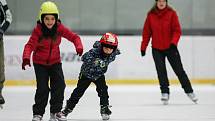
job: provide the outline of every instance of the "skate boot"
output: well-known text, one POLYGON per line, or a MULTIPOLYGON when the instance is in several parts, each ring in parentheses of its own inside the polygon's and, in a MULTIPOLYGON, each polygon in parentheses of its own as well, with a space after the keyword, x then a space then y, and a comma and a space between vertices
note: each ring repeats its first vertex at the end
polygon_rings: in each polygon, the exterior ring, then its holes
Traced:
POLYGON ((109 108, 110 107, 112 106, 106 105, 101 105, 101 107, 100 112, 103 120, 109 120, 110 116, 112 113, 109 108))
POLYGON ((3 97, 1 92, 0 94, 0 109, 3 109, 3 105, 5 102, 4 98, 3 97))
POLYGON ((33 117, 32 121, 43 121, 42 118, 42 116, 40 115, 33 115, 33 117))
POLYGON ((50 117, 49 121, 58 121, 56 118, 56 114, 54 113, 50 113, 50 117))
POLYGON ((161 101, 162 101, 164 105, 168 105, 169 98, 169 94, 167 93, 162 93, 161 96, 161 101))
POLYGON ((72 112, 72 110, 66 107, 64 110, 58 113, 57 112, 55 116, 57 120, 58 121, 67 121, 67 115, 72 112))
POLYGON ((194 93, 186 93, 189 98, 190 98, 196 105, 198 100, 194 93))

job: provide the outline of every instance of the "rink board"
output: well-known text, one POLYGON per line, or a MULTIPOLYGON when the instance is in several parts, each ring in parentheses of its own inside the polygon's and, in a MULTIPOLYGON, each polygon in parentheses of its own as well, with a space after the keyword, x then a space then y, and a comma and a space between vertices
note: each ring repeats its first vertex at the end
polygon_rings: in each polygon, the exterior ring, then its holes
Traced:
MULTIPOLYGON (((150 42, 146 52, 146 56, 141 57, 140 50, 141 40, 141 36, 119 36, 119 48, 121 52, 114 62, 110 64, 107 72, 105 75, 110 84, 151 84, 158 83, 157 79, 157 75, 152 55, 150 42)), ((185 71, 190 79, 194 83, 203 83, 214 84, 215 82, 215 36, 182 36, 179 43, 178 48, 180 52, 183 65, 185 71)), ((35 78, 34 67, 28 68, 27 66, 25 71, 21 69, 22 59, 22 54, 25 43, 29 40, 29 36, 5 36, 4 46, 5 50, 5 64, 6 84, 11 85, 23 85, 30 84, 34 83, 35 78)), ((60 47, 61 51, 61 56, 62 64, 65 80, 69 80, 66 82, 70 84, 75 84, 75 81, 68 81, 71 80, 77 80, 78 78, 82 62, 80 61, 80 57, 76 55, 75 49, 73 44, 65 39, 62 39, 62 43, 60 47)), ((83 44, 84 48, 84 52, 86 52, 93 47, 92 46, 95 41, 100 39, 100 35, 96 36, 86 36, 82 35, 81 37, 83 44)), ((169 63, 166 63, 169 79, 174 83, 178 83, 177 77, 173 71, 169 63)))

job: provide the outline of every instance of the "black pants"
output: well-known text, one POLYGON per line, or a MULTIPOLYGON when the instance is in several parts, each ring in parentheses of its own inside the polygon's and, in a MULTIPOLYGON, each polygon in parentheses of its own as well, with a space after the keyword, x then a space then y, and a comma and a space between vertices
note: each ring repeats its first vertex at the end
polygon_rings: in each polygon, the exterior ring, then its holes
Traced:
POLYGON ((109 99, 108 90, 108 86, 106 84, 105 77, 104 75, 100 77, 100 78, 96 80, 92 80, 81 74, 80 74, 77 86, 74 90, 69 99, 68 101, 67 99, 67 107, 72 110, 79 101, 79 100, 83 95, 84 93, 91 83, 92 81, 96 86, 96 90, 98 94, 98 95, 100 98, 100 105, 109 105, 109 102, 108 97, 109 99))
POLYGON ((4 44, 3 39, 0 39, 0 92, 1 94, 4 85, 5 79, 5 71, 4 56, 4 44))
POLYGON ((45 66, 38 64, 34 64, 35 73, 36 75, 37 87, 35 97, 35 103, 33 106, 33 114, 35 115, 39 115, 43 116, 43 115, 45 112, 45 108, 47 104, 49 95, 49 91, 51 93, 50 104, 50 112, 53 113, 60 112, 62 108, 64 98, 65 82, 63 73, 62 69, 62 65, 60 62, 59 64, 55 64, 51 66, 45 66), (50 79, 50 83, 49 85, 49 81, 50 79))
POLYGON ((160 85, 161 93, 169 93, 169 81, 167 76, 166 63, 165 58, 167 57, 168 60, 170 64, 178 78, 181 84, 183 89, 184 89, 185 93, 189 93, 193 92, 192 86, 191 85, 190 80, 189 80, 187 75, 183 68, 181 60, 180 55, 177 48, 173 50, 171 49, 165 50, 163 51, 155 49, 152 49, 153 58, 155 63, 156 68, 159 81, 160 85))

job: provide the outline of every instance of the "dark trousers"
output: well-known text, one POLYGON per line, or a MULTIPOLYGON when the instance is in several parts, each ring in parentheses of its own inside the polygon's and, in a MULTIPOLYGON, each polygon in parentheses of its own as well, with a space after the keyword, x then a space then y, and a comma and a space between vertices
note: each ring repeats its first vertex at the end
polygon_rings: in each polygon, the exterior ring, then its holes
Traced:
POLYGON ((4 85, 5 79, 5 72, 4 57, 4 45, 3 40, 0 40, 0 94, 2 91, 2 89, 4 85))
POLYGON ((73 91, 73 92, 70 97, 68 101, 67 99, 67 107, 72 110, 79 101, 79 100, 83 95, 84 93, 91 83, 92 81, 96 86, 96 90, 98 94, 98 95, 100 98, 100 105, 109 105, 109 102, 108 97, 109 99, 108 90, 108 86, 106 84, 105 77, 104 75, 100 77, 100 78, 96 80, 92 80, 83 75, 80 74, 77 86, 73 91))
POLYGON ((180 82, 183 89, 184 89, 185 93, 189 93, 193 92, 193 90, 189 79, 185 71, 184 71, 180 56, 180 55, 177 48, 175 49, 170 49, 162 51, 161 50, 153 49, 152 48, 152 53, 156 68, 159 81, 160 85, 161 93, 169 93, 169 81, 167 76, 166 63, 165 58, 167 57, 168 60, 170 64, 178 78, 180 82))
POLYGON ((36 115, 40 115, 42 116, 45 112, 45 108, 47 104, 49 95, 49 91, 51 93, 50 104, 50 112, 52 113, 56 113, 61 111, 63 103, 64 98, 65 82, 63 73, 62 69, 62 65, 60 62, 59 64, 55 64, 51 66, 45 66, 38 64, 34 64, 34 66, 36 77, 37 87, 35 97, 35 103, 33 106, 33 114, 36 115), (50 79, 50 84, 49 82, 50 79))

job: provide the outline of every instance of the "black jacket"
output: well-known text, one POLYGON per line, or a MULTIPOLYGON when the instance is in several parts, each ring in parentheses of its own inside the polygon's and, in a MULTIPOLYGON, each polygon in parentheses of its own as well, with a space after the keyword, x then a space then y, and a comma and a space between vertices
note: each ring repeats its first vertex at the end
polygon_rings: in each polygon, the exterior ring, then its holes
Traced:
POLYGON ((101 51, 101 45, 99 41, 96 41, 94 44, 92 49, 91 49, 83 55, 81 59, 82 59, 83 63, 81 67, 81 74, 82 74, 88 78, 94 80, 96 80, 106 73, 107 69, 108 69, 108 65, 115 60, 116 55, 119 55, 120 53, 121 52, 117 49, 110 55, 106 57, 102 56, 101 51))

